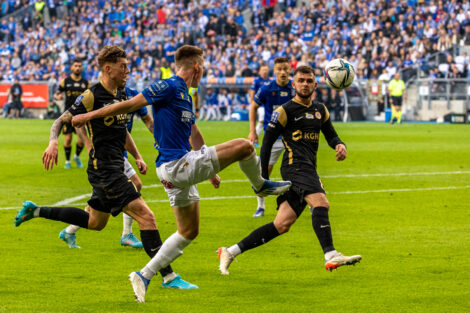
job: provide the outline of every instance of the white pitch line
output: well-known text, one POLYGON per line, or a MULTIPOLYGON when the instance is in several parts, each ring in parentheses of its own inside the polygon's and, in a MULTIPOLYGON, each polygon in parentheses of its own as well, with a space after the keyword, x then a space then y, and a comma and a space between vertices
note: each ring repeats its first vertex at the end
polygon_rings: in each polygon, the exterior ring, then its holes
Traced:
MULTIPOLYGON (((387 173, 355 174, 333 175, 327 175, 321 177, 323 178, 356 178, 373 177, 396 176, 417 176, 440 175, 451 175, 470 174, 470 171, 454 171, 450 172, 429 172, 387 173)), ((431 190, 460 189, 467 189, 467 187, 452 186, 450 187, 432 187, 438 189, 432 189, 422 188, 408 190, 404 189, 377 190, 365 191, 354 191, 332 192, 327 194, 348 194, 371 193, 410 191, 431 190)), ((79 200, 87 198, 91 196, 91 194, 85 194, 74 197, 65 199, 49 206, 58 206, 67 205, 79 200)), ((234 179, 230 180, 222 180, 222 184, 227 183, 247 182, 247 179, 234 179)), ((202 198, 200 199, 202 200, 236 199, 237 195, 232 197, 224 197, 202 198)), ((143 186, 143 188, 159 188, 164 187, 160 184, 152 184, 154 185, 143 186)), ((9 210, 18 209, 18 207, 9 207, 5 208, 0 208, 0 210, 9 210)), ((147 200, 147 202, 163 202, 168 200, 147 200)), ((207 180, 199 184, 210 184, 207 180)), ((253 196, 240 196, 240 198, 246 197, 244 198, 255 197, 253 196)), ((281 178, 272 178, 278 180, 281 178)))

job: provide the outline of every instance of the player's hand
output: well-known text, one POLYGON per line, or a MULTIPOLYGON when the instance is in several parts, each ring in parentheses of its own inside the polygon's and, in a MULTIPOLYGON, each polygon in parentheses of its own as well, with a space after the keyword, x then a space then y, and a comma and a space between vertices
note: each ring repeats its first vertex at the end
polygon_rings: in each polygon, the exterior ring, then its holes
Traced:
POLYGON ((258 143, 258 135, 256 134, 256 130, 255 132, 250 132, 248 136, 248 140, 250 140, 250 142, 254 143, 258 143))
POLYGON ((217 173, 215 176, 209 179, 210 182, 216 189, 219 188, 221 180, 219 176, 218 175, 217 173))
POLYGON ((78 114, 80 115, 73 116, 72 121, 72 126, 79 128, 85 126, 86 122, 88 121, 86 117, 86 114, 78 114))
POLYGON ((345 159, 347 155, 347 153, 346 146, 343 144, 339 144, 335 146, 336 154, 336 159, 337 161, 341 161, 345 159))
POLYGON ((42 161, 46 170, 53 169, 54 163, 57 165, 58 161, 58 145, 57 140, 51 140, 42 157, 42 161))
POLYGON ((144 159, 136 159, 136 164, 140 173, 145 175, 147 171, 147 167, 146 163, 142 160, 144 159))

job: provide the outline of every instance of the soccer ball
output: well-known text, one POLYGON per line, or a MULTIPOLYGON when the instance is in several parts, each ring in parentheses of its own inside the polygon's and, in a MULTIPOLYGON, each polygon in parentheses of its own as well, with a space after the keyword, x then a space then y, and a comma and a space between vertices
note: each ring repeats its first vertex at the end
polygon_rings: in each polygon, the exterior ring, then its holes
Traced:
POLYGON ((329 62, 326 66, 324 72, 324 76, 326 84, 330 87, 337 90, 341 90, 350 86, 354 80, 355 76, 355 70, 353 66, 347 61, 339 58, 340 59, 335 59, 329 62))

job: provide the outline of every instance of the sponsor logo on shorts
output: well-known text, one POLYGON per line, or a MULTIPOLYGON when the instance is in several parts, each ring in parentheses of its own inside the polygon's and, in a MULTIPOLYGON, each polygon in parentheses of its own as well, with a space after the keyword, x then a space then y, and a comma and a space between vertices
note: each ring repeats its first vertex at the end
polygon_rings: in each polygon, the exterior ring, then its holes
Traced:
POLYGON ((161 180, 161 182, 166 189, 172 189, 174 187, 171 182, 168 182, 164 180, 161 180))

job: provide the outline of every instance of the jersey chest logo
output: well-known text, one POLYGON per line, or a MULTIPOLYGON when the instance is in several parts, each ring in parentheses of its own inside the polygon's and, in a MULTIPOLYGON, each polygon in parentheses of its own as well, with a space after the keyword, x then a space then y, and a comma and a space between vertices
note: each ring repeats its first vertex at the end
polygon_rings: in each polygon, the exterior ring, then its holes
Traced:
POLYGON ((288 96, 288 92, 284 91, 281 91, 280 94, 281 97, 287 97, 288 96))
POLYGON ((315 118, 320 119, 322 118, 321 113, 318 111, 316 111, 315 114, 315 118))

